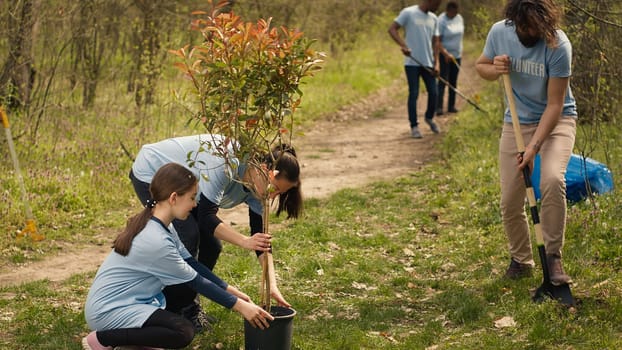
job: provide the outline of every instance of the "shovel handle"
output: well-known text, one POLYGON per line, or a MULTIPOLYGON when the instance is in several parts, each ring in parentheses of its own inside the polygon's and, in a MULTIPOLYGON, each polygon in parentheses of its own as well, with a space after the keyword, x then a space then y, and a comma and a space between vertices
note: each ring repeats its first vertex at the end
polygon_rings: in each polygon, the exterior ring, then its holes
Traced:
POLYGON ((446 80, 439 75, 435 74, 432 69, 424 65, 411 54, 410 53, 409 58, 411 59, 423 68, 429 73, 437 79, 445 84, 449 88, 475 108, 486 115, 488 113, 483 109, 476 103, 469 98, 461 92, 455 87, 446 80))
MULTIPOLYGON (((502 76, 507 100, 510 111, 518 153, 523 154, 525 150, 524 142, 521 130, 517 112, 509 74, 503 74, 502 76)), ((526 166, 523 170, 523 177, 525 182, 528 201, 529 202, 530 210, 535 231, 536 240, 537 246, 543 246, 544 242, 537 208, 537 204, 533 187, 531 182, 529 166, 526 166)))
POLYGON ((452 61, 456 66, 459 69, 457 70, 461 70, 461 67, 459 63, 458 63, 456 58, 452 55, 452 61))
POLYGON ((522 154, 525 150, 524 141, 522 135, 516 107, 509 74, 502 74, 505 92, 509 107, 517 146, 518 152, 522 154))

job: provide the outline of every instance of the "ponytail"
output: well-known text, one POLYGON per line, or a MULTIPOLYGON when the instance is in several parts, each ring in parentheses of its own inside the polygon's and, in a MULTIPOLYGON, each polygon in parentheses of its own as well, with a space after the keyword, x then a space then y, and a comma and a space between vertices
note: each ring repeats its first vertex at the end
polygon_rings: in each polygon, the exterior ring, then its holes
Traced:
POLYGON ((279 194, 279 201, 276 214, 278 217, 284 209, 287 213, 287 218, 298 218, 302 214, 303 208, 303 203, 301 189, 301 185, 298 181, 298 185, 283 193, 279 194))
POLYGON ((166 201, 172 193, 176 193, 181 196, 190 191, 197 185, 197 179, 192 172, 180 164, 174 163, 168 163, 161 167, 155 174, 149 187, 149 191, 152 199, 148 200, 144 209, 139 213, 128 219, 125 229, 117 237, 113 243, 114 251, 124 256, 128 255, 134 238, 144 229, 153 214, 153 209, 157 202, 166 201))
POLYGON ((291 145, 283 144, 276 147, 264 157, 264 161, 270 170, 278 170, 277 178, 284 178, 290 182, 297 184, 286 192, 280 194, 276 214, 278 217, 284 209, 287 213, 287 218, 298 218, 302 213, 303 205, 300 176, 300 167, 296 155, 295 149, 291 145))
POLYGON ((145 208, 139 213, 129 218, 125 228, 117 237, 114 241, 113 244, 114 251, 123 256, 128 256, 134 237, 143 230, 152 216, 153 209, 146 205, 145 208))

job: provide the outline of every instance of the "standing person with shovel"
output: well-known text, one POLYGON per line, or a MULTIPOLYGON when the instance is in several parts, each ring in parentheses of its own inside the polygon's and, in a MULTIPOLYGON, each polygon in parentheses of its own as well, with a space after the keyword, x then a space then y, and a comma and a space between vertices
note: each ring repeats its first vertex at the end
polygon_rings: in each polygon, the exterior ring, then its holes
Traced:
POLYGON ((527 219, 524 208, 526 190, 522 169, 533 169, 534 159, 539 152, 541 159, 541 222, 547 266, 550 282, 554 286, 566 285, 572 282, 562 267, 562 253, 566 222, 566 198, 565 173, 575 140, 577 115, 576 104, 569 85, 571 73, 572 51, 571 44, 564 32, 560 29, 561 9, 551 0, 508 0, 504 11, 505 19, 494 24, 488 34, 483 53, 476 62, 476 69, 481 77, 492 81, 507 73, 512 84, 511 92, 520 125, 519 129, 526 146, 523 153, 517 146, 510 109, 506 109, 499 150, 499 161, 501 188, 501 207, 503 223, 509 242, 510 264, 504 276, 514 279, 530 276, 534 266, 527 219))
POLYGON ((439 72, 439 40, 438 18, 434 13, 440 5, 441 0, 422 0, 419 5, 411 6, 403 9, 391 25, 388 31, 393 40, 399 45, 402 53, 405 57, 404 65, 409 89, 408 100, 408 113, 412 138, 423 138, 418 128, 417 111, 417 101, 419 93, 419 77, 423 79, 428 95, 427 106, 425 114, 425 121, 433 132, 437 134, 441 131, 433 119, 435 111, 437 89, 435 77, 439 72), (405 39, 402 39, 398 31, 404 27, 405 39))
MULTIPOLYGON (((439 16, 440 50, 440 76, 446 80, 455 88, 457 88, 458 77, 461 61, 463 46, 464 29, 465 30, 463 18, 459 13, 459 6, 457 1, 449 1, 446 6, 446 11, 439 16)), ((439 79, 436 108, 436 115, 443 115, 443 103, 445 91, 445 83, 439 79)), ((448 88, 447 113, 457 113, 458 111, 455 106, 456 98, 456 93, 454 89, 448 88)))

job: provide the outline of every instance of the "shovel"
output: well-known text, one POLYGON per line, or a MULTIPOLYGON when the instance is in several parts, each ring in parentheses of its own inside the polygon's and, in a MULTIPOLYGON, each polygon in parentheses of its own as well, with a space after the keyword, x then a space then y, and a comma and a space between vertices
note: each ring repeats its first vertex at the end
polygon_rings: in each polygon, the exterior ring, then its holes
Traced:
MULTIPOLYGON (((523 177, 525 182, 532 220, 534 225, 536 241, 543 272, 543 281, 540 287, 536 291, 532 299, 537 302, 543 301, 544 297, 549 297, 560 302, 565 305, 570 306, 574 306, 575 302, 568 284, 564 284, 556 286, 551 283, 546 254, 539 218, 537 205, 535 197, 535 193, 531 182, 530 171, 527 165, 523 170, 523 177)), ((505 91, 511 115, 512 121, 518 152, 522 155, 525 149, 511 86, 510 76, 507 74, 503 74, 503 79, 505 91)))
POLYGON ((20 239, 27 237, 34 241, 40 241, 44 239, 44 235, 38 233, 34 218, 30 207, 27 200, 26 191, 22 174, 20 168, 18 159, 16 154, 7 114, 2 106, 0 106, 0 119, 4 127, 7 141, 17 177, 20 185, 22 201, 25 209, 26 219, 25 228, 18 232, 17 238, 20 239))
MULTIPOLYGON (((473 92, 471 88, 469 88, 469 95, 473 96, 473 99, 479 104, 481 99, 479 94, 473 92)), ((460 71, 462 71, 462 68, 460 64, 458 63, 456 58, 452 56, 452 61, 458 69, 460 71)))
POLYGON ((434 71, 430 68, 425 66, 418 60, 410 54, 408 57, 418 64, 433 76, 442 82, 453 91, 471 105, 477 110, 487 115, 487 112, 475 102, 469 98, 464 94, 443 78, 434 73, 434 71))

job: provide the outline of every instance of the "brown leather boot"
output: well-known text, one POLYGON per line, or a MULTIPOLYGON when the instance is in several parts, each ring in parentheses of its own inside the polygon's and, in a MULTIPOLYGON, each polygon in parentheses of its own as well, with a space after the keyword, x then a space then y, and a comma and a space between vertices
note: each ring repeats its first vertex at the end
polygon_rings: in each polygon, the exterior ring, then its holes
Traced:
POLYGON ((518 262, 512 258, 509 266, 505 273, 505 277, 511 279, 519 279, 527 277, 531 277, 533 273, 533 267, 528 264, 523 264, 518 262))
POLYGON ((572 283, 571 277, 564 272, 561 261, 561 257, 557 255, 547 255, 547 262, 551 284, 555 286, 572 283))

